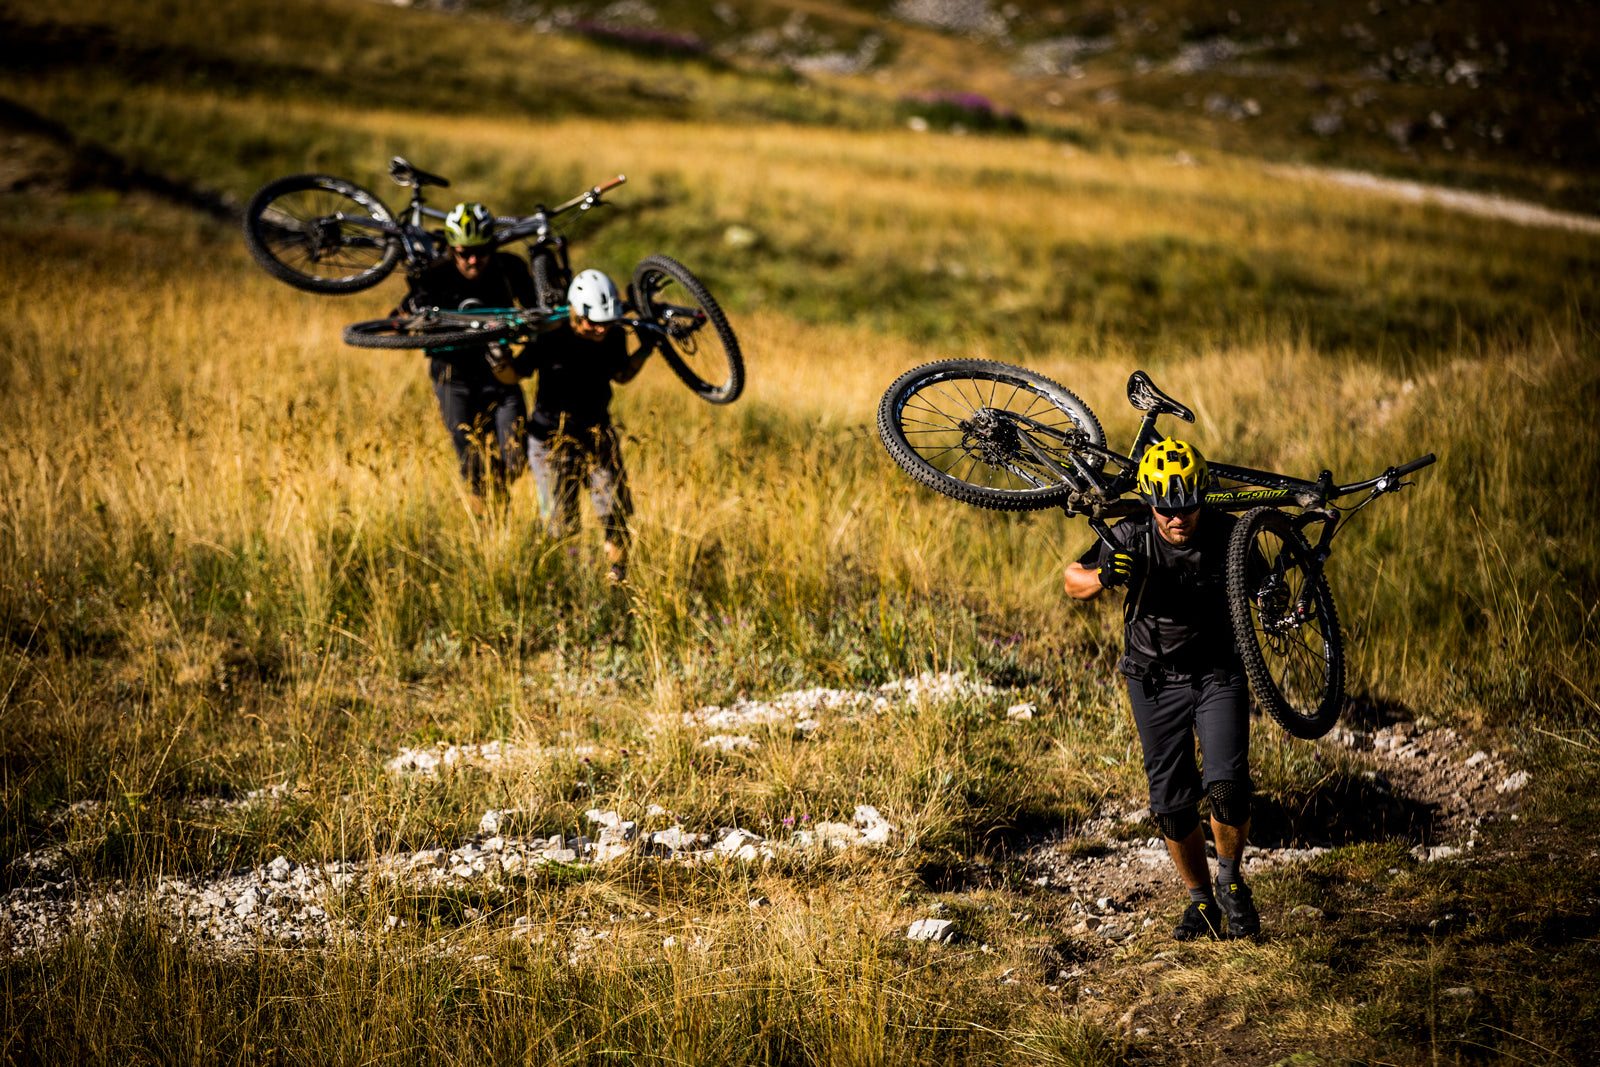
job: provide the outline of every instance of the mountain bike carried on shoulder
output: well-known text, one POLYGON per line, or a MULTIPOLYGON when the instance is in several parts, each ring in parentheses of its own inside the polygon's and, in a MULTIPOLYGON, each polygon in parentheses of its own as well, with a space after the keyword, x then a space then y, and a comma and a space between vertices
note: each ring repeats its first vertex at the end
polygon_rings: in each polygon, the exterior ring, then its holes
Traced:
MULTIPOLYGON (((269 274, 298 289, 324 294, 361 292, 381 282, 403 263, 406 275, 415 277, 448 255, 442 223, 448 213, 425 204, 426 187, 449 188, 449 180, 421 169, 399 156, 390 161, 389 177, 412 192, 406 211, 398 217, 377 195, 351 181, 323 174, 300 174, 272 180, 255 193, 245 209, 244 235, 251 254, 269 274)), ((650 254, 634 268, 627 299, 647 329, 659 335, 661 353, 681 380, 706 401, 724 405, 738 398, 744 385, 743 353, 723 311, 700 280, 674 258, 650 254)), ((564 309, 571 271, 567 238, 556 231, 557 219, 577 217, 604 204, 603 195, 627 180, 620 174, 550 209, 539 204, 531 215, 496 216, 496 247, 524 242, 541 309, 564 309)), ((400 326, 401 318, 355 324, 346 331, 346 341, 366 347, 439 348, 486 341, 485 335, 502 329, 509 338, 529 323, 493 322, 481 310, 462 321, 440 312, 400 326), (398 324, 388 328, 375 324, 382 321, 398 324)))
MULTIPOLYGON (((324 174, 297 174, 270 181, 254 194, 245 209, 244 234, 250 253, 268 273, 294 287, 322 294, 345 294, 365 290, 386 279, 402 262, 407 276, 417 276, 448 254, 442 223, 449 212, 425 205, 424 190, 429 187, 449 188, 449 180, 415 166, 398 155, 390 160, 389 175, 395 183, 412 191, 406 210, 398 217, 376 194, 348 180, 324 174)), ((539 204, 531 215, 496 216, 496 244, 503 247, 523 240, 541 302, 553 304, 546 296, 563 295, 570 278, 567 239, 554 229, 557 218, 576 210, 580 215, 604 204, 603 194, 627 181, 620 174, 550 209, 539 204)))
MULTIPOLYGON (((707 360, 694 364, 685 359, 713 346, 703 345, 699 334, 709 327, 721 351, 737 353, 736 343, 719 309, 702 288, 703 302, 685 287, 688 304, 662 298, 675 295, 667 285, 681 285, 684 278, 693 281, 693 276, 667 257, 647 257, 636 271, 633 291, 643 306, 613 321, 634 332, 640 343, 660 352, 682 381, 697 395, 711 403, 724 404, 736 399, 742 387, 742 365, 726 361, 727 375, 715 381, 706 380, 707 360), (667 276, 670 282, 653 281, 655 271, 667 276), (682 272, 683 278, 665 274, 673 267, 682 272)), ((345 343, 363 348, 442 350, 473 348, 485 350, 492 367, 510 360, 510 345, 524 344, 568 320, 568 307, 561 305, 554 308, 477 308, 455 309, 426 308, 414 313, 354 323, 344 327, 345 343)))
MULTIPOLYGON (((1108 519, 1143 514, 1149 507, 1134 492, 1139 457, 1162 436, 1154 427, 1161 414, 1195 422, 1194 412, 1158 389, 1144 371, 1135 371, 1127 383, 1128 402, 1145 414, 1127 456, 1108 449, 1097 417, 1076 395, 1045 376, 1003 363, 959 358, 927 364, 903 374, 885 393, 878 408, 878 432, 892 459, 918 482, 964 503, 1008 512, 1060 507, 1070 516, 1085 516, 1098 537, 1109 545, 1108 519)), ((1258 703, 1294 736, 1312 740, 1330 731, 1344 706, 1344 648, 1335 605, 1324 570, 1334 534, 1348 518, 1378 497, 1409 485, 1404 476, 1436 461, 1432 453, 1358 482, 1337 485, 1327 469, 1312 480, 1209 461, 1214 486, 1204 495, 1207 506, 1242 513, 1231 537, 1225 569, 1226 594, 1234 640, 1258 703), (1366 498, 1344 508, 1334 502, 1365 491, 1366 498)))

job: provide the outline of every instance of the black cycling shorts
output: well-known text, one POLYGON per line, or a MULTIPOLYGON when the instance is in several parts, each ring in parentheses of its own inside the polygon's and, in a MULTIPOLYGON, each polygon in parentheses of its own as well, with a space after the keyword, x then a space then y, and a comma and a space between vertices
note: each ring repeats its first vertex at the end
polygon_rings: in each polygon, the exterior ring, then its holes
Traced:
POLYGON ((1233 781, 1250 788, 1251 781, 1248 764, 1249 708, 1247 683, 1242 671, 1232 667, 1220 671, 1200 673, 1192 677, 1155 679, 1128 677, 1129 696, 1141 742, 1152 812, 1172 815, 1199 804, 1210 782, 1233 781), (1196 762, 1196 739, 1204 762, 1204 776, 1196 762))

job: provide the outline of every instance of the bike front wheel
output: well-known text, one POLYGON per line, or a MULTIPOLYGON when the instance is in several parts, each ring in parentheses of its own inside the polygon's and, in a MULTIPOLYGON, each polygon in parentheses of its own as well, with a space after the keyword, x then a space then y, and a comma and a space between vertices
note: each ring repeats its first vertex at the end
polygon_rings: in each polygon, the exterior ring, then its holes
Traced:
POLYGON ((325 294, 340 294, 364 290, 379 283, 392 272, 402 253, 392 213, 375 194, 348 181, 324 175, 304 174, 277 179, 260 188, 245 207, 244 234, 249 252, 268 273, 295 288, 325 294))
POLYGON ((526 331, 522 324, 493 316, 475 317, 469 313, 446 313, 412 316, 402 316, 353 323, 344 328, 343 337, 346 343, 357 347, 387 349, 426 349, 483 346, 512 339, 526 331))
POLYGON ((641 260, 633 272, 632 291, 638 314, 656 327, 663 340, 662 355, 681 380, 702 399, 715 404, 729 404, 738 398, 744 386, 744 366, 739 344, 720 307, 699 280, 680 263, 664 255, 650 255, 641 260))
POLYGON ((1104 447, 1104 433, 1095 415, 1077 396, 1052 380, 1026 369, 994 361, 955 359, 926 364, 902 375, 884 394, 877 413, 880 437, 893 460, 918 482, 962 502, 996 510, 1025 511, 1065 505, 1072 492, 1086 488, 1090 480, 1084 470, 1099 471, 1102 462, 1081 449, 1084 444, 1104 447))
POLYGON ((1257 508, 1240 517, 1230 540, 1226 573, 1227 594, 1235 640, 1257 702, 1291 734, 1304 740, 1324 736, 1338 719, 1344 700, 1344 664, 1343 643, 1332 593, 1310 547, 1286 513, 1272 508, 1257 508))

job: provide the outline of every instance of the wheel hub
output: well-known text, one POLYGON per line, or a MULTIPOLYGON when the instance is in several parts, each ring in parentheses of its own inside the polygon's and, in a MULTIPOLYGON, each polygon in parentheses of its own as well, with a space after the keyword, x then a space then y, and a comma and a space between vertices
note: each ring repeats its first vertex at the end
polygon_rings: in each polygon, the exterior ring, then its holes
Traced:
POLYGON ((1019 453, 1020 441, 1015 425, 993 409, 984 408, 978 411, 968 420, 964 420, 957 425, 962 431, 962 447, 970 455, 993 467, 1003 466, 1019 453))

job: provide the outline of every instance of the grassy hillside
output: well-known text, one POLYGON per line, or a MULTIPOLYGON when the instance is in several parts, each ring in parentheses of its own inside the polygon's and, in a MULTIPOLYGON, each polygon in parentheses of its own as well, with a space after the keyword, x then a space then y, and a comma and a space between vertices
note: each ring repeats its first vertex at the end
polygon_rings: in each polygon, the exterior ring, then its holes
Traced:
MULTIPOLYGON (((875 71, 794 79, 776 59, 716 50, 664 59, 580 28, 351 2, 125 9, 69 2, 9 8, 1 88, 13 137, 0 216, 0 273, 14 294, 0 336, 0 728, 2 888, 33 887, 23 856, 65 856, 82 898, 271 861, 352 860, 461 842, 488 808, 531 809, 538 833, 578 832, 592 806, 641 819, 655 803, 695 830, 838 819, 872 803, 898 827, 891 849, 689 869, 637 861, 444 894, 391 885, 342 897, 337 910, 360 936, 313 951, 266 949, 223 960, 139 911, 45 953, 5 950, 2 1049, 16 1060, 483 1061, 1045 1062, 1367 1060, 1592 1056, 1596 740, 1599 445, 1582 431, 1597 403, 1595 239, 1380 201, 1283 178, 1249 155, 1198 146, 1154 111, 1128 128, 1064 107, 1026 135, 916 132, 875 71), (1069 385, 1122 443, 1136 424, 1121 390, 1138 366, 1199 413, 1190 434, 1212 457, 1351 479, 1430 450, 1442 461, 1353 521, 1331 562, 1360 714, 1449 725, 1534 772, 1534 799, 1467 864, 1417 865, 1407 839, 1372 833, 1258 884, 1274 935, 1259 945, 1169 950, 1160 924, 1104 955, 1108 977, 1056 982, 1080 947, 1063 894, 1035 886, 1016 854, 1031 841, 1143 803, 1136 740, 1112 668, 1120 638, 1116 606, 1069 607, 1058 578, 1089 532, 1057 515, 986 514, 912 488, 874 440, 877 397, 904 368, 956 353, 1025 363, 1069 385), (395 152, 455 179, 454 194, 514 211, 625 172, 630 181, 573 236, 582 262, 622 275, 651 251, 686 261, 722 300, 748 353, 750 387, 732 408, 711 409, 654 364, 616 400, 639 510, 634 584, 619 594, 602 585, 596 531, 556 544, 539 533, 527 484, 488 520, 466 508, 419 358, 343 347, 339 328, 391 306, 400 282, 347 298, 314 298, 271 281, 246 255, 225 210, 269 176, 314 168, 348 176, 397 201, 381 170, 395 152), (970 694, 722 753, 702 748, 682 713, 809 686, 856 688, 948 668, 992 680, 1040 709, 1025 727, 970 694), (497 767, 419 781, 383 770, 401 747, 494 740, 527 754, 497 767), (928 953, 900 936, 933 903, 960 919, 966 942, 928 953), (567 961, 604 915, 618 917, 608 949, 567 961), (1314 929, 1287 921, 1302 902, 1334 917, 1314 929), (1143 1035, 1120 1023, 1136 1008, 1167 1021, 1143 1035)), ((1330 797, 1370 797, 1359 759, 1261 724, 1255 746, 1261 819, 1291 845, 1323 841, 1330 797)), ((813 6, 805 24, 855 55, 877 33, 886 70, 956 54, 965 37, 851 8, 813 6)), ((742 34, 785 23, 755 4, 734 8, 742 34)), ((1028 16, 972 54, 1025 47, 1028 16)), ((1085 83, 1121 52, 1085 58, 1085 83)))

